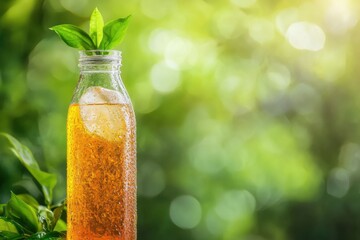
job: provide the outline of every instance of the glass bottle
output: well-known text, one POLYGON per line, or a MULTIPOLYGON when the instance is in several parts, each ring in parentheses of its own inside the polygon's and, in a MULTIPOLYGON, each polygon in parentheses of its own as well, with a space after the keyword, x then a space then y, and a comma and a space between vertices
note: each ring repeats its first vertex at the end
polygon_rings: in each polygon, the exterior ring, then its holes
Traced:
POLYGON ((72 240, 88 239, 130 240, 136 240, 136 124, 132 104, 120 76, 121 52, 117 51, 81 51, 79 60, 80 78, 75 91, 68 111, 67 126, 67 220, 68 224, 67 239, 72 240))

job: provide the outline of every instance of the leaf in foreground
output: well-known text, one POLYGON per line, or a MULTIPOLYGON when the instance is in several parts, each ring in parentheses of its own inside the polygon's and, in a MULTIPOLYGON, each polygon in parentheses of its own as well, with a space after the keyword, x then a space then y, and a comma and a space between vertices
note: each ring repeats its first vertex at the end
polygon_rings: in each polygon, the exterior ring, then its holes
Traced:
POLYGON ((66 204, 66 199, 58 206, 57 206, 53 209, 54 217, 53 222, 54 230, 57 231, 66 231, 66 229, 67 227, 65 222, 60 219, 61 216, 66 204))
POLYGON ((34 158, 30 150, 26 146, 21 144, 20 142, 10 135, 5 133, 0 134, 5 136, 9 141, 12 145, 11 149, 23 165, 31 174, 37 181, 41 186, 45 199, 45 204, 50 205, 52 201, 52 197, 53 189, 57 183, 57 179, 56 175, 41 171, 37 162, 34 158))
POLYGON ((18 194, 17 197, 19 198, 29 205, 35 208, 38 208, 40 204, 39 204, 35 198, 28 194, 18 194))
POLYGON ((66 232, 67 228, 67 225, 64 220, 60 219, 59 219, 56 224, 56 227, 55 225, 54 231, 61 232, 66 232))
POLYGON ((42 226, 42 228, 45 232, 49 232, 52 231, 55 226, 54 221, 54 213, 47 208, 43 206, 39 206, 38 209, 38 219, 40 222, 42 226))
POLYGON ((13 222, 12 220, 8 219, 5 217, 0 217, 0 233, 5 231, 7 232, 16 233, 14 234, 19 234, 18 230, 17 230, 16 226, 13 222))
POLYGON ((38 220, 37 213, 37 209, 29 205, 13 193, 11 193, 11 197, 8 203, 7 202, 6 211, 7 217, 15 221, 21 225, 27 233, 28 232, 33 233, 38 231, 41 230, 41 226, 38 220))

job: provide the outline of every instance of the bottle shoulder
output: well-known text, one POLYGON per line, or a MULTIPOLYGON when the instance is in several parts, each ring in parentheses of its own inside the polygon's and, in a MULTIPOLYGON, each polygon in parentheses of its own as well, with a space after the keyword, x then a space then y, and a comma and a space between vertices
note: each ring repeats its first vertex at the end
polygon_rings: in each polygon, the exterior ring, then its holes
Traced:
POLYGON ((126 89, 118 72, 111 72, 97 71, 95 72, 81 72, 77 85, 75 89, 71 103, 74 104, 78 103, 81 104, 131 104, 131 102, 126 89))

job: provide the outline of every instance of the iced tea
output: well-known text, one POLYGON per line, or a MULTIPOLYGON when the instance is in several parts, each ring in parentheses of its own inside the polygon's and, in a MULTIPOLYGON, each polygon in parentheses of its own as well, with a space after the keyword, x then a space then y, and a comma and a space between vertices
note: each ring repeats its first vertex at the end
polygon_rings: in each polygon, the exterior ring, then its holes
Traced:
POLYGON ((82 240, 86 239, 97 240, 131 240, 136 239, 136 162, 135 123, 133 111, 130 104, 106 104, 72 104, 69 108, 67 124, 67 203, 68 225, 67 240, 82 240))

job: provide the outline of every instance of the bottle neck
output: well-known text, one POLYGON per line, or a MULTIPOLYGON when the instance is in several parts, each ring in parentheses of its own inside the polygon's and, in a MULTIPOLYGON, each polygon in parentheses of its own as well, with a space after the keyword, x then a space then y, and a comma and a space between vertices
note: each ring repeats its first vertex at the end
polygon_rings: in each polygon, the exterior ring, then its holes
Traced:
POLYGON ((80 51, 79 65, 81 73, 88 72, 119 72, 120 74, 121 60, 121 52, 119 51, 111 50, 88 50, 86 51, 80 51))
MULTIPOLYGON (((76 89, 73 96, 72 103, 85 103, 81 99, 84 94, 88 94, 84 96, 95 98, 97 92, 106 93, 109 91, 116 92, 127 99, 128 99, 126 91, 121 79, 120 73, 121 59, 121 53, 118 51, 80 51, 79 66, 81 71, 76 89)), ((85 101, 88 105, 92 100, 92 103, 98 103, 98 96, 94 99, 89 99, 85 101)), ((100 96, 101 100, 104 98, 100 96)))

